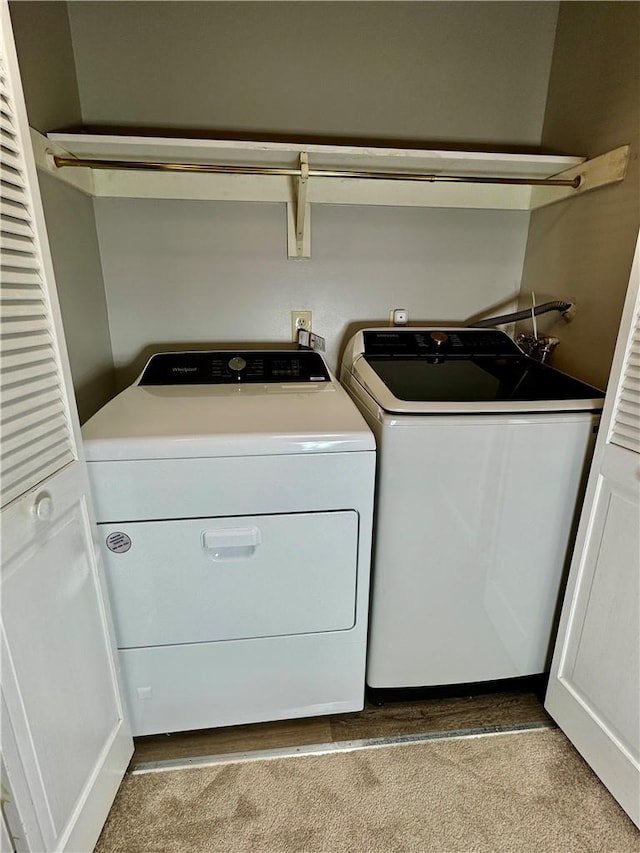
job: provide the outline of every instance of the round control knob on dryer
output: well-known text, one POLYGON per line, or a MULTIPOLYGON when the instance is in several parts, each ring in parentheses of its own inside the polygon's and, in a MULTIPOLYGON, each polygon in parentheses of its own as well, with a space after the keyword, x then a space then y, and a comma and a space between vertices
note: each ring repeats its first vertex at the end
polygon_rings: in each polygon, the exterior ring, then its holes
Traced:
POLYGON ((431 339, 435 342, 436 346, 439 347, 443 346, 448 340, 448 334, 441 332, 432 332, 430 335, 431 339))
POLYGON ((239 356, 231 358, 231 359, 228 363, 228 367, 235 372, 239 372, 243 370, 246 366, 246 360, 239 356))

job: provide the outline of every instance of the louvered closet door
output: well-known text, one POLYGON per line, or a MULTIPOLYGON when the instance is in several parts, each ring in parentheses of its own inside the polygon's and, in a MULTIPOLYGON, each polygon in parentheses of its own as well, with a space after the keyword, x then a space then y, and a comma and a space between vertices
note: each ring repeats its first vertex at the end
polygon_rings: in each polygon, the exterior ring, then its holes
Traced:
POLYGON ((3 795, 12 806, 2 812, 17 850, 47 851, 92 850, 131 754, 133 746, 120 697, 115 652, 101 567, 96 556, 96 532, 64 344, 51 262, 6 0, 0 0, 2 45, 1 59, 1 165, 2 227, 0 343, 1 370, 0 379, 2 569, 0 579, 2 678, 0 743, 3 760, 3 795))
POLYGON ((637 305, 635 316, 621 381, 618 398, 616 402, 610 439, 611 443, 636 453, 640 453, 640 311, 637 305))
POLYGON ((0 190, 1 208, 1 238, 0 391, 2 403, 2 449, 0 473, 1 506, 5 506, 73 460, 75 453, 63 391, 63 379, 55 347, 51 308, 44 284, 42 259, 18 136, 14 111, 6 91, 6 72, 2 66, 3 88, 1 113, 2 141, 0 151, 2 178, 0 190))
POLYGON ((637 247, 621 328, 575 547, 545 705, 552 716, 636 824, 640 826, 640 404, 640 358, 639 251, 637 247))

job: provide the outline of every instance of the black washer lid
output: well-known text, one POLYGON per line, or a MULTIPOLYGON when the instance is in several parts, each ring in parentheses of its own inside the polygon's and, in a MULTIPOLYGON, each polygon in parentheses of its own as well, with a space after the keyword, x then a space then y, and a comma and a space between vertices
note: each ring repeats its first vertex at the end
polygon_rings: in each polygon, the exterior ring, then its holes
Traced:
MULTIPOLYGON (((502 356, 469 358, 424 358, 393 356, 364 356, 365 360, 379 377, 395 400, 422 403, 495 403, 582 400, 592 400, 603 396, 599 390, 522 354, 516 358, 502 356)), ((379 399, 384 408, 395 409, 379 399)))

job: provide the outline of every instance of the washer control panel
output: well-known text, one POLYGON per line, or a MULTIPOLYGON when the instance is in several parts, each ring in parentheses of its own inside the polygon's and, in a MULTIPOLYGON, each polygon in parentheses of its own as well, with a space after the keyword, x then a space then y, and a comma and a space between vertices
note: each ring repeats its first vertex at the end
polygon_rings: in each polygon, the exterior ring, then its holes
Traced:
POLYGON ((313 351, 257 351, 217 351, 160 353, 153 356, 148 363, 138 385, 238 384, 243 383, 309 383, 330 382, 330 376, 321 356, 313 351))
POLYGON ((483 356, 501 357, 510 356, 522 357, 523 353, 505 332, 494 329, 470 328, 466 329, 452 329, 424 328, 422 329, 396 329, 369 331, 363 333, 365 355, 404 356, 417 356, 428 355, 468 358, 483 356))

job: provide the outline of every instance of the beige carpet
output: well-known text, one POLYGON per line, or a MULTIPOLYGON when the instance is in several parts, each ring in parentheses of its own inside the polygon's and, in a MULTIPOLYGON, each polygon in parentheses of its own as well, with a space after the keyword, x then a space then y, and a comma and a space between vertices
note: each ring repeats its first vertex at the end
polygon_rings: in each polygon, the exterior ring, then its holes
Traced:
POLYGON ((640 834, 558 729, 540 730, 463 739, 447 739, 347 752, 232 763, 174 771, 129 776, 125 779, 96 849, 97 853, 141 853, 152 850, 167 853, 389 853, 556 853, 639 853, 640 834))

